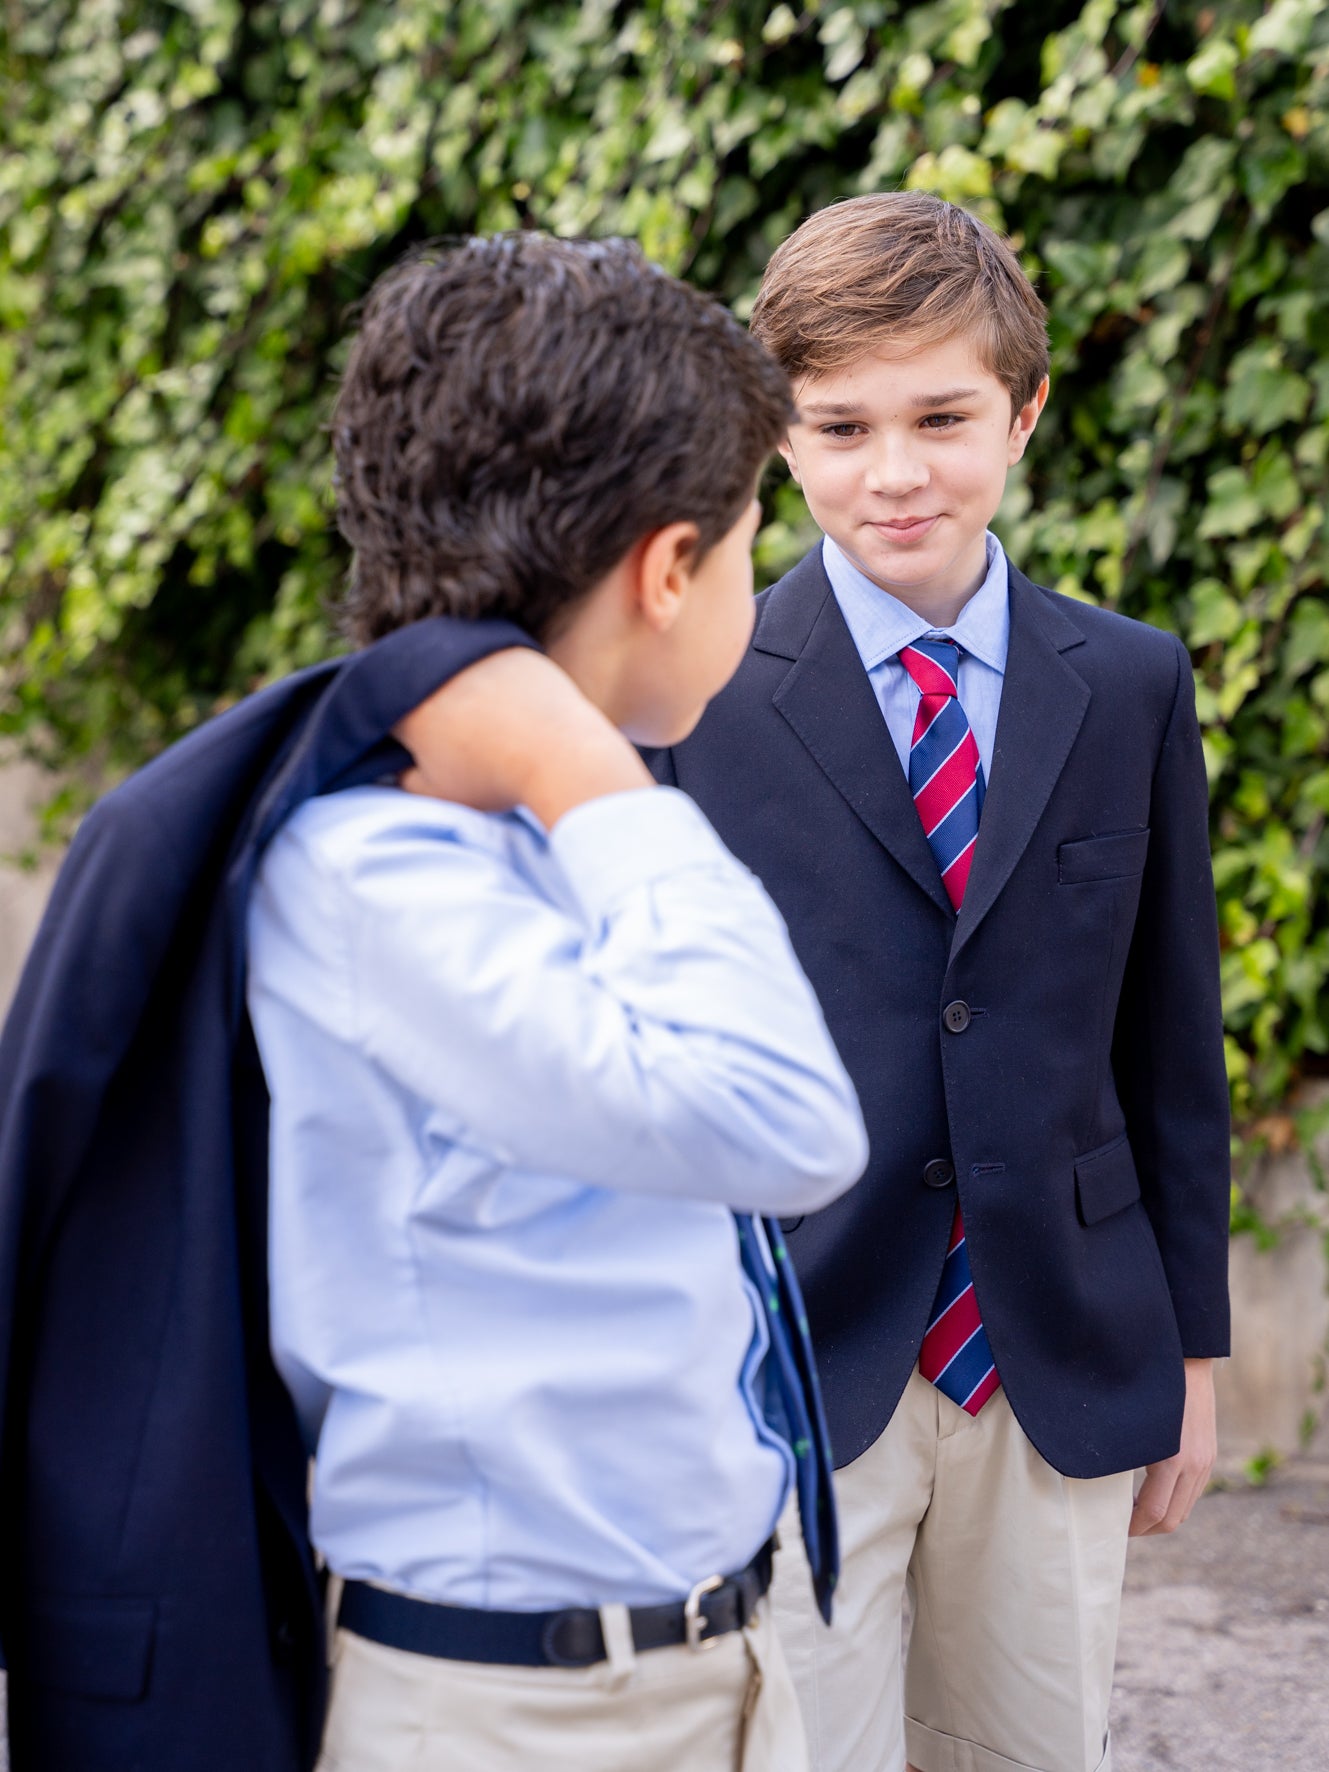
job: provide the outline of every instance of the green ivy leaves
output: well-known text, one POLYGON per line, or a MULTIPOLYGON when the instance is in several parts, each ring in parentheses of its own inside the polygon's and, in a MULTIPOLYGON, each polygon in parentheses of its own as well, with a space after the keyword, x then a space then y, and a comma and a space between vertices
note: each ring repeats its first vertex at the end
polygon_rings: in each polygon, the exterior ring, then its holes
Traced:
MULTIPOLYGON (((1211 778, 1233 1099, 1244 1118, 1277 1103, 1305 1068, 1328 1064, 1329 538, 1329 0, 1012 4, 1007 0, 796 0, 774 6, 749 0, 249 0, 34 0, 0 14, 5 99, 0 138, 0 727, 55 761, 90 759, 105 780, 257 683, 327 652, 344 554, 331 525, 325 424, 349 313, 377 272, 415 239, 522 225, 637 236, 649 254, 748 311, 768 253, 809 210, 854 191, 911 184, 969 206, 1012 234, 1050 306, 1054 394, 1029 456, 1012 478, 998 526, 1013 555, 1042 581, 1178 631, 1192 650, 1211 778)), ((812 537, 797 489, 773 472, 757 562, 769 579, 812 537)))

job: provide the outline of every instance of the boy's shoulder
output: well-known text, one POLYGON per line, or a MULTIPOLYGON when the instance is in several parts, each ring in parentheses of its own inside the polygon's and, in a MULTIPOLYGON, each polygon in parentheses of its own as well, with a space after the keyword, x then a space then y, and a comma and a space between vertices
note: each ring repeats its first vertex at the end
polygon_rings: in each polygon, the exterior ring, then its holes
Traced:
POLYGON ((1177 637, 1169 632, 1097 603, 1056 591, 1028 577, 1008 556, 1009 581, 1013 595, 1033 598, 1044 608, 1081 630, 1086 640, 1097 640, 1111 647, 1123 647, 1160 661, 1175 662, 1181 647, 1177 637))
POLYGON ((494 814, 400 789, 391 783, 357 786, 305 801, 274 838, 262 867, 270 879, 281 874, 314 874, 345 884, 370 872, 414 869, 424 862, 445 865, 449 859, 478 862, 483 872, 510 864, 513 845, 529 839, 526 825, 517 814, 494 814))
POLYGON ((1066 663, 1095 690, 1130 690, 1120 705, 1138 708, 1141 699, 1154 700, 1164 708, 1171 706, 1190 667, 1189 655, 1177 635, 1111 609, 1058 592, 1029 579, 1008 557, 1013 644, 1021 625, 1037 623, 1064 658, 1066 663))

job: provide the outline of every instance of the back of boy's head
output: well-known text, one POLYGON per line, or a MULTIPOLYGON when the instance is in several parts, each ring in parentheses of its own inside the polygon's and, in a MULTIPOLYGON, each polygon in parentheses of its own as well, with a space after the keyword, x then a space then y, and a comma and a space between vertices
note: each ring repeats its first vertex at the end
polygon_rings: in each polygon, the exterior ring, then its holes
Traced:
POLYGON ((367 299, 333 420, 338 525, 355 552, 342 621, 357 645, 432 614, 508 618, 541 637, 646 535, 679 520, 698 526, 698 559, 735 524, 752 496, 758 473, 793 417, 787 377, 719 304, 655 268, 626 240, 565 240, 530 232, 425 247, 382 277, 367 299))
POLYGON ((794 381, 838 371, 874 352, 903 354, 957 337, 971 341, 981 364, 1008 387, 1014 413, 1031 399, 1048 370, 1046 312, 1009 245, 988 226, 958 207, 924 192, 877 193, 836 203, 812 215, 777 250, 768 264, 750 326, 794 381))

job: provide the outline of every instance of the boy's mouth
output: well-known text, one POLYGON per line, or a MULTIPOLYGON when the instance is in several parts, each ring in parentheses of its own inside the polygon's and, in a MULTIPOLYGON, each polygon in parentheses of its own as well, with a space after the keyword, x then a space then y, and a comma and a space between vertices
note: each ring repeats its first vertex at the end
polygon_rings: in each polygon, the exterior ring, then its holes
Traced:
POLYGON ((892 519, 873 522, 870 526, 893 541, 904 541, 917 540, 928 534, 940 517, 934 515, 892 519))

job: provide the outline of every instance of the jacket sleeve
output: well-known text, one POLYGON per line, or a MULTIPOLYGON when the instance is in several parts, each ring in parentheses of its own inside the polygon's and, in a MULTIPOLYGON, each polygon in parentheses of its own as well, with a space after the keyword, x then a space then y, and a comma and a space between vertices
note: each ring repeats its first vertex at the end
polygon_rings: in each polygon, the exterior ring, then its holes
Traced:
POLYGON ((1158 754, 1152 786, 1148 854, 1114 1035, 1113 1060, 1115 1079, 1140 1177, 1142 1198, 1160 1249, 1186 1357, 1222 1357, 1229 1352, 1228 1251, 1230 1180, 1229 1108, 1219 982, 1217 921, 1208 836, 1208 793, 1189 656, 1177 640, 1177 682, 1171 713, 1158 754))

